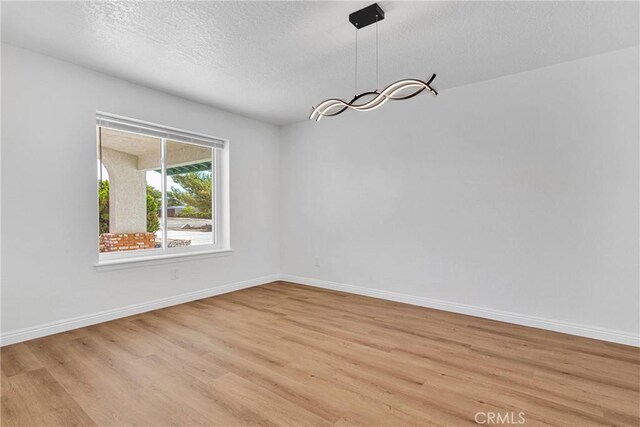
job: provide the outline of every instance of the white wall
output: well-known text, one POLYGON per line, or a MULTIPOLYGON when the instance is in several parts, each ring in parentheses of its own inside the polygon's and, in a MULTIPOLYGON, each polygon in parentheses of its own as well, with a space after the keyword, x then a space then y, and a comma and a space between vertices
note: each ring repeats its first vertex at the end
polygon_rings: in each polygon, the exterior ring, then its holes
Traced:
POLYGON ((22 329, 171 297, 244 281, 271 277, 279 271, 279 173, 278 128, 128 83, 63 62, 9 46, 2 45, 2 334, 6 335, 22 329), (230 139, 231 245, 234 251, 230 256, 195 260, 123 270, 97 272, 94 268, 97 258, 96 159, 95 110, 107 112, 230 139), (170 271, 179 268, 179 280, 170 280, 170 271))
POLYGON ((153 308, 153 301, 179 302, 182 294, 195 298, 240 282, 246 284, 274 278, 276 273, 322 285, 354 285, 353 291, 449 308, 499 318, 495 313, 512 312, 503 320, 547 319, 538 325, 623 342, 638 334, 639 313, 638 266, 638 91, 638 50, 633 48, 445 91, 436 98, 425 95, 364 114, 350 112, 318 123, 304 122, 282 129, 137 86, 34 53, 2 45, 2 334, 17 340, 69 328, 108 317, 153 308), (97 259, 96 177, 94 111, 103 111, 231 139, 231 208, 232 256, 97 273, 93 267, 97 259), (179 268, 180 279, 169 280, 172 268, 179 268))
POLYGON ((415 301, 498 318, 507 311, 514 315, 501 318, 609 339, 635 343, 639 328, 638 171, 639 115, 638 48, 631 48, 441 92, 437 98, 427 95, 387 105, 370 113, 351 112, 316 123, 307 121, 283 128, 281 150, 282 271, 297 280, 329 286, 353 285, 363 288, 344 288, 387 297, 416 296, 415 301))

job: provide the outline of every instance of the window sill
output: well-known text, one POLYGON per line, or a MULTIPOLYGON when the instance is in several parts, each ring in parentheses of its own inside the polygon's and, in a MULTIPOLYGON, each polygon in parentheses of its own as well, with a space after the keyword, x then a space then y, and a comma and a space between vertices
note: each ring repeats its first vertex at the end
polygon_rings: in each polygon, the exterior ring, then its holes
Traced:
POLYGON ((215 249, 211 250, 205 250, 197 252, 190 252, 149 256, 144 256, 136 258, 131 258, 108 260, 104 260, 99 262, 94 266, 97 271, 107 271, 131 268, 143 267, 157 265, 162 265, 167 263, 196 260, 206 258, 228 256, 234 251, 231 249, 215 249))

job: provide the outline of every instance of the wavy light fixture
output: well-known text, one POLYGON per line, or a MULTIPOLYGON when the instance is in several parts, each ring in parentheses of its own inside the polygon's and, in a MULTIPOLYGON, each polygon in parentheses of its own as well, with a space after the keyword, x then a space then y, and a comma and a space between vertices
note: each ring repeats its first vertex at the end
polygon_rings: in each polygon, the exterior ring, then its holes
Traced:
MULTIPOLYGON (((403 79, 391 84, 381 91, 376 90, 361 93, 354 96, 352 100, 348 102, 335 98, 328 99, 313 107, 309 118, 318 121, 324 117, 336 116, 349 109, 360 111, 371 111, 383 105, 390 100, 405 100, 413 97, 428 89, 434 96, 438 94, 431 84, 437 74, 433 74, 427 82, 417 79, 403 79), (366 97, 370 97, 369 101, 357 102, 366 97)), ((374 23, 376 24, 376 87, 378 83, 378 34, 377 27, 378 21, 384 20, 384 12, 377 3, 375 3, 349 15, 349 20, 356 28, 355 82, 357 93, 357 30, 374 23)))

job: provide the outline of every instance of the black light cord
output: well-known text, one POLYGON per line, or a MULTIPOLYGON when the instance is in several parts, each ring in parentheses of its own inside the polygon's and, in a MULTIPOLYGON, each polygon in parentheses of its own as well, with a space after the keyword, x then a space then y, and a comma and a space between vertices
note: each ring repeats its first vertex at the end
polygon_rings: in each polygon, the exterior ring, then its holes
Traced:
POLYGON ((375 30, 376 28, 376 92, 379 87, 378 68, 378 15, 376 15, 375 30))
POLYGON ((354 78, 354 96, 356 96, 358 92, 357 91, 357 82, 358 62, 358 30, 356 27, 356 32, 355 53, 355 57, 354 78))

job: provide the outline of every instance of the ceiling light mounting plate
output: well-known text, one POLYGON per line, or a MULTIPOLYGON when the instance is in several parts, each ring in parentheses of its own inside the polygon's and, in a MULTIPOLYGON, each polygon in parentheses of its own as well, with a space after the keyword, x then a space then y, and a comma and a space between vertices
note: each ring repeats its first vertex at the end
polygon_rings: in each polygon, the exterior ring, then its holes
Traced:
POLYGON ((384 12, 378 4, 375 3, 371 5, 350 14, 349 17, 349 21, 358 29, 360 29, 377 22, 378 21, 383 21, 385 16, 384 12))

